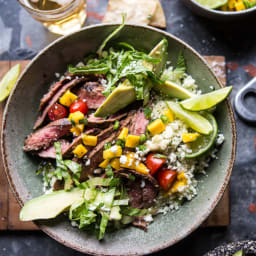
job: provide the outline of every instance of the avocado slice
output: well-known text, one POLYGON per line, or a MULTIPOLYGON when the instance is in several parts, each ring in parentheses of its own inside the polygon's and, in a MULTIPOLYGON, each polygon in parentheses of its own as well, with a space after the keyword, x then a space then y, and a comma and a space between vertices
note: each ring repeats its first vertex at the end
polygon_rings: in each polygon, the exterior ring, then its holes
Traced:
POLYGON ((131 103, 136 100, 136 96, 134 88, 131 84, 127 78, 125 81, 116 88, 114 90, 101 105, 97 110, 94 115, 96 117, 105 117, 107 116, 115 113, 121 109, 125 107, 131 103))
POLYGON ((84 190, 78 189, 77 188, 70 191, 63 190, 44 195, 33 199, 27 202, 23 207, 20 213, 19 217, 21 221, 29 221, 41 219, 49 219, 54 218, 58 215, 64 211, 73 204, 73 203, 82 199, 84 190))
MULTIPOLYGON (((97 110, 94 115, 96 117, 105 117, 109 115, 113 114, 130 104, 136 100, 136 95, 135 90, 133 86, 127 78, 126 80, 117 87, 107 98, 101 105, 97 110)), ((155 72, 158 76, 162 73, 165 67, 167 58, 167 51, 166 51, 168 44, 166 39, 163 39, 153 48, 149 55, 151 57, 158 58, 162 57, 162 62, 155 64, 144 62, 144 65, 155 72)), ((150 80, 146 86, 146 91, 148 96, 150 90, 152 86, 150 80)), ((148 101, 149 97, 147 96, 144 102, 144 106, 148 101)))
POLYGON ((184 100, 185 99, 192 98, 190 97, 196 96, 196 95, 188 90, 177 84, 171 81, 166 80, 165 83, 157 85, 156 84, 153 88, 163 94, 167 96, 173 97, 184 100))

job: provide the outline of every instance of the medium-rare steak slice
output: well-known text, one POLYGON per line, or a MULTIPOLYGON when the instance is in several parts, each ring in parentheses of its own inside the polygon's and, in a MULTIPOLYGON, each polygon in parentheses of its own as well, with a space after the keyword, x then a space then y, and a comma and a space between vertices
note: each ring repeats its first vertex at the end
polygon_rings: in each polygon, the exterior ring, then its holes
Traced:
POLYGON ((45 106, 49 101, 61 87, 72 80, 74 75, 72 74, 65 76, 62 80, 58 81, 50 86, 49 90, 43 97, 40 101, 39 111, 42 111, 45 106))
POLYGON ((104 102, 106 98, 102 93, 102 92, 104 89, 104 87, 98 82, 93 82, 89 81, 91 82, 86 82, 84 86, 80 88, 79 89, 77 92, 77 96, 81 99, 85 99, 87 103, 88 108, 91 109, 96 109, 104 102))
POLYGON ((72 125, 68 119, 64 118, 65 119, 60 119, 56 121, 50 123, 44 127, 41 128, 28 136, 24 143, 24 145, 23 149, 26 151, 37 151, 43 149, 47 149, 52 143, 65 135, 69 134, 71 129, 72 125))
POLYGON ((102 134, 101 138, 98 143, 96 147, 94 147, 92 151, 88 154, 88 158, 90 161, 90 165, 84 167, 81 176, 81 181, 83 181, 87 179, 88 175, 93 174, 93 171, 98 168, 99 163, 103 161, 103 158, 104 144, 113 142, 116 138, 123 127, 128 127, 130 124, 132 120, 135 113, 134 111, 131 111, 125 119, 121 120, 120 124, 120 128, 117 131, 113 130, 113 125, 106 129, 104 135, 102 134))
POLYGON ((82 82, 86 81, 88 78, 83 76, 81 77, 77 77, 68 83, 66 84, 59 90, 57 92, 51 99, 48 103, 46 107, 44 109, 41 115, 38 117, 34 126, 33 129, 36 129, 42 125, 46 117, 48 112, 52 105, 56 103, 61 96, 69 89, 70 89, 75 86, 82 82))
POLYGON ((136 135, 140 135, 145 134, 148 123, 149 125, 149 120, 146 118, 142 108, 140 108, 137 112, 132 123, 131 130, 131 134, 136 135))
POLYGON ((87 120, 88 120, 88 126, 93 127, 97 126, 106 125, 113 123, 116 121, 118 121, 122 119, 129 114, 125 113, 127 112, 113 115, 106 119, 97 117, 96 118, 93 114, 89 116, 87 120))
MULTIPOLYGON (((43 158, 49 158, 56 159, 56 154, 55 147, 56 146, 52 145, 46 149, 44 149, 38 152, 38 156, 42 157, 43 158)), ((59 142, 61 143, 61 147, 62 155, 70 146, 70 142, 66 141, 68 140, 61 140, 63 139, 59 140, 59 142)))
POLYGON ((156 199, 158 193, 159 187, 158 183, 157 182, 153 176, 149 175, 145 175, 138 172, 134 170, 126 169, 120 169, 115 172, 116 176, 120 177, 125 179, 125 184, 127 191, 129 199, 129 204, 134 208, 142 209, 151 207, 154 203, 154 199, 156 199), (131 179, 129 175, 133 175, 135 178, 135 180, 131 179))

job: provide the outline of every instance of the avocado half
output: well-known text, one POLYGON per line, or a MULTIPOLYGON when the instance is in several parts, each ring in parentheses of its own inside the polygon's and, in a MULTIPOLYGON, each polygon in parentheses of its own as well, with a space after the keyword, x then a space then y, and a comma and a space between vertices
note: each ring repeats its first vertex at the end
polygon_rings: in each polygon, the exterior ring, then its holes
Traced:
MULTIPOLYGON (((97 110, 94 115, 96 117, 105 117, 115 113, 122 109, 136 100, 136 95, 134 87, 127 78, 126 80, 117 87, 107 98, 97 110)), ((145 62, 145 66, 154 71, 157 75, 161 74, 165 67, 167 59, 167 49, 168 43, 166 39, 163 39, 153 48, 149 55, 150 57, 157 58, 161 58, 162 60, 161 62, 153 65, 145 62)))

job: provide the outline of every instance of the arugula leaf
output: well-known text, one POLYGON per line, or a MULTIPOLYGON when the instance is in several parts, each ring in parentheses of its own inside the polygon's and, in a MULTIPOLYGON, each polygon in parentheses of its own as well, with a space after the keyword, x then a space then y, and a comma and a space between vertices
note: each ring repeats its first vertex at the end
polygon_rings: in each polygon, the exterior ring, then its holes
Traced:
POLYGON ((125 24, 126 14, 122 14, 122 24, 109 35, 103 42, 100 46, 98 50, 97 49, 97 53, 100 57, 102 54, 102 52, 105 47, 110 40, 117 34, 122 30, 125 24))

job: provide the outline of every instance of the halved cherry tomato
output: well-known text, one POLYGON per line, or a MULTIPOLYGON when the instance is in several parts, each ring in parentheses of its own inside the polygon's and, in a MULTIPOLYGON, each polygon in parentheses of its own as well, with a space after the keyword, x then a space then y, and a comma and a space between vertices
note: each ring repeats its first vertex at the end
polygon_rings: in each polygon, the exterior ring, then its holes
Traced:
POLYGON ((51 121, 53 121, 61 119, 67 117, 68 113, 67 109, 63 106, 57 103, 56 103, 49 109, 48 114, 48 116, 51 121))
POLYGON ((173 183, 176 179, 177 175, 177 172, 173 170, 169 169, 163 169, 159 171, 157 175, 157 179, 160 186, 165 190, 169 190, 173 183))
POLYGON ((147 167, 150 171, 150 174, 153 175, 161 168, 166 161, 166 159, 164 158, 160 158, 154 157, 158 154, 154 153, 150 153, 147 157, 146 159, 146 163, 147 167))
POLYGON ((75 103, 74 101, 70 107, 69 112, 72 113, 79 111, 85 115, 88 111, 88 107, 86 101, 81 99, 76 100, 75 103))

